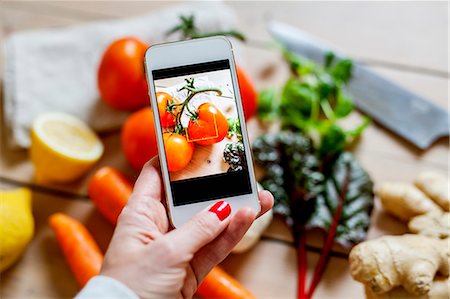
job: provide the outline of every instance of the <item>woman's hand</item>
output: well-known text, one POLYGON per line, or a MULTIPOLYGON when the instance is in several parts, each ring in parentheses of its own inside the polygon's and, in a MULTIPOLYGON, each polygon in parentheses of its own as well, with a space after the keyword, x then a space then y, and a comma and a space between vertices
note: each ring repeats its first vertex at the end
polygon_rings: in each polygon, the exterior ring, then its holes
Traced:
MULTIPOLYGON (((224 259, 243 236, 257 216, 251 208, 241 208, 233 217, 229 217, 230 212, 229 205, 225 202, 219 203, 198 213, 188 222, 179 228, 169 231, 169 223, 165 208, 161 202, 163 194, 159 166, 155 157, 144 166, 140 175, 135 185, 133 193, 118 219, 118 223, 108 250, 101 270, 101 274, 117 279, 129 287, 141 298, 192 298, 199 284, 213 267, 224 259)), ((261 191, 259 195, 261 206, 261 215, 268 211, 273 205, 273 196, 267 191, 261 191)))

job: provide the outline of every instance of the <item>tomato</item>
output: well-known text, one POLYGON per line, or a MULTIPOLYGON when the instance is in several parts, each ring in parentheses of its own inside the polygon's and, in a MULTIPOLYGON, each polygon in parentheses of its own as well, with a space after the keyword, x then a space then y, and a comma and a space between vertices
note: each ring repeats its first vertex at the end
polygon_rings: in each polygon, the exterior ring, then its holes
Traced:
POLYGON ((169 104, 179 104, 178 100, 165 92, 157 92, 156 95, 157 96, 158 108, 161 124, 163 128, 171 127, 176 124, 176 116, 180 110, 179 106, 174 107, 169 104))
POLYGON ((203 103, 198 107, 197 112, 197 118, 189 120, 188 129, 188 139, 194 141, 201 145, 208 145, 213 144, 219 142, 224 139, 228 132, 228 123, 226 118, 222 112, 214 104, 208 103, 203 103))
POLYGON ((236 69, 238 78, 238 82, 241 95, 244 113, 245 119, 247 120, 256 114, 257 108, 257 93, 249 77, 241 67, 237 66, 236 65, 236 69))
POLYGON ((150 108, 144 108, 130 115, 125 122, 121 134, 121 141, 124 154, 128 161, 136 170, 140 170, 146 162, 158 153, 156 139, 156 135, 153 114, 150 108))
POLYGON ((163 135, 164 145, 168 167, 169 172, 175 172, 180 170, 187 166, 191 160, 194 152, 194 145, 192 142, 188 142, 186 138, 180 134, 172 133, 164 133, 163 135))
POLYGON ((145 52, 148 47, 147 44, 135 38, 128 37, 116 41, 111 44, 104 53, 99 66, 97 80, 101 98, 109 105, 117 109, 131 111, 145 106, 149 104, 148 89, 144 72, 144 58, 145 52))

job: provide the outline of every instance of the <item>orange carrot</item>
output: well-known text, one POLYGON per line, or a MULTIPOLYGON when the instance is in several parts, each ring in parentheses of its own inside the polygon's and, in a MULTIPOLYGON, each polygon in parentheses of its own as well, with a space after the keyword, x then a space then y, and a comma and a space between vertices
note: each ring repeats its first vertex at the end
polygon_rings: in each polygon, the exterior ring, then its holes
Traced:
POLYGON ((204 298, 227 299, 254 299, 255 297, 236 280, 229 275, 216 265, 211 271, 205 278, 198 288, 197 294, 204 298))
POLYGON ((130 195, 131 195, 133 187, 130 181, 129 182, 121 172, 111 167, 103 167, 96 172, 89 183, 88 192, 98 211, 108 220, 113 224, 116 224, 118 216, 119 216, 123 208, 126 204, 130 195))
POLYGON ((56 213, 49 217, 49 224, 55 234, 60 247, 70 267, 70 268, 79 284, 82 288, 88 281, 88 280, 99 273, 103 260, 103 255, 95 241, 84 225, 78 221, 62 213, 56 213))

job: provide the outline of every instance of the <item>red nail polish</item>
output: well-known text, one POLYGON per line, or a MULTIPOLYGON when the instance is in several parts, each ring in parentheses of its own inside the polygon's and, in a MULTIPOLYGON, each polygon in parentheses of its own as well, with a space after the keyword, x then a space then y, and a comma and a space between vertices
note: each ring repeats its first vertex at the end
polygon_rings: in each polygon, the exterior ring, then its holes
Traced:
POLYGON ((223 201, 219 201, 213 205, 209 210, 211 212, 215 213, 220 220, 222 221, 228 217, 231 213, 231 207, 227 202, 223 201))

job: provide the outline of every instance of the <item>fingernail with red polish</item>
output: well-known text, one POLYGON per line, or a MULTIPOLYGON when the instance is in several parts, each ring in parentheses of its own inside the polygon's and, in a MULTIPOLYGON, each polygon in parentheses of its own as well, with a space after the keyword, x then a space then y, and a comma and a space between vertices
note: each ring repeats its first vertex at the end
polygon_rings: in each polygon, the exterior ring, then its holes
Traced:
POLYGON ((211 212, 215 213, 220 220, 222 221, 228 217, 231 213, 231 207, 228 202, 223 201, 219 201, 213 205, 209 210, 211 212))

